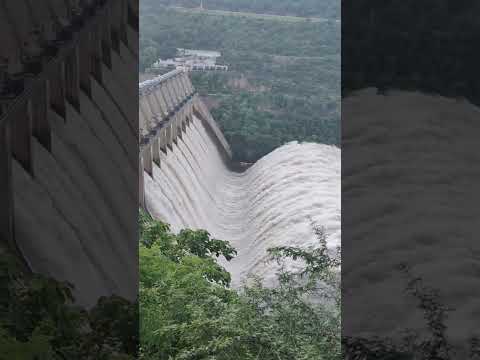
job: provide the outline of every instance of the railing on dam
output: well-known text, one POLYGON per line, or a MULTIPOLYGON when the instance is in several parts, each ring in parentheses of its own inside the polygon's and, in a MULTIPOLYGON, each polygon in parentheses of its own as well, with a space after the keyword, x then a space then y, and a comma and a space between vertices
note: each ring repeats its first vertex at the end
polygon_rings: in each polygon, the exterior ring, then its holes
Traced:
POLYGON ((51 151, 51 126, 48 115, 50 109, 66 121, 66 102, 80 111, 79 93, 82 91, 92 97, 91 76, 102 85, 102 65, 112 68, 112 50, 122 55, 138 46, 138 16, 135 12, 139 0, 90 0, 82 1, 44 0, 40 1, 2 0, 0 4, 0 30, 3 42, 0 50, 0 240, 14 246, 14 203, 12 177, 12 156, 34 178, 32 138, 36 138, 47 151, 51 151))
MULTIPOLYGON (((151 80, 145 81, 139 85, 139 112, 140 144, 141 148, 163 136, 168 135, 168 139, 177 137, 176 130, 182 124, 176 124, 179 118, 183 119, 187 117, 183 112, 187 111, 186 106, 192 104, 191 100, 195 94, 195 92, 186 74, 179 70, 176 70, 151 80)), ((166 143, 162 141, 163 147, 172 143, 166 143)))
POLYGON ((175 70, 139 84, 139 118, 140 134, 139 189, 140 206, 144 206, 144 186, 143 175, 144 171, 153 177, 153 163, 161 167, 160 150, 165 153, 169 150, 173 150, 173 146, 186 130, 194 116, 204 122, 209 129, 227 158, 231 158, 231 151, 229 145, 209 111, 194 89, 187 73, 182 70, 175 70))

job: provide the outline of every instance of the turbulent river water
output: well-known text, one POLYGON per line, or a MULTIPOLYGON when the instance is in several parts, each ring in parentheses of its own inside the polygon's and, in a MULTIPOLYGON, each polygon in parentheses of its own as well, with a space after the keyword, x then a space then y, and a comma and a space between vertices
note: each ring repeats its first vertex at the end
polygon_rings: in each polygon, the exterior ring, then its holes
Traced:
MULTIPOLYGON (((408 279, 397 265, 404 264, 409 267, 414 278, 420 277, 425 287, 439 291, 439 302, 449 309, 445 321, 447 336, 452 343, 468 352, 467 339, 480 336, 479 325, 480 307, 479 303, 480 243, 476 238, 480 216, 477 210, 480 198, 480 188, 477 180, 480 175, 478 144, 480 129, 480 109, 465 100, 448 98, 416 92, 390 91, 385 95, 377 94, 376 89, 364 89, 342 99, 342 120, 349 125, 342 130, 342 155, 347 161, 342 163, 343 234, 342 251, 342 327, 344 335, 367 337, 375 333, 398 339, 405 335, 405 330, 416 330, 416 339, 429 339, 431 335, 427 328, 428 322, 420 301, 407 292, 408 279)), ((467 354, 450 357, 457 359, 473 358, 467 354)))
POLYGON ((327 244, 332 249, 340 245, 340 151, 337 147, 319 144, 292 142, 281 147, 262 158, 243 173, 230 170, 220 151, 201 121, 195 117, 183 136, 166 154, 161 151, 161 167, 154 165, 153 178, 145 173, 145 192, 147 209, 153 216, 170 224, 173 231, 177 232, 183 228, 206 229, 216 238, 229 241, 238 251, 237 257, 229 263, 224 262, 225 267, 231 272, 233 285, 237 286, 251 273, 261 276, 266 282, 273 281, 276 267, 266 263, 266 249, 273 246, 286 245, 303 247, 317 244, 312 223, 324 227, 328 236, 327 244))

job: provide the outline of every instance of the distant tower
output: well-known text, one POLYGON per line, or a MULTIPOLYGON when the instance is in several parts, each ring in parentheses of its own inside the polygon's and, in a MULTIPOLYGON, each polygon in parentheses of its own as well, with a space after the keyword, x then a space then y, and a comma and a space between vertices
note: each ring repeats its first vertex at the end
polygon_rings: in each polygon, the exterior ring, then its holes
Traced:
POLYGON ((200 9, 203 10, 204 9, 203 4, 203 0, 201 0, 200 5, 200 9))

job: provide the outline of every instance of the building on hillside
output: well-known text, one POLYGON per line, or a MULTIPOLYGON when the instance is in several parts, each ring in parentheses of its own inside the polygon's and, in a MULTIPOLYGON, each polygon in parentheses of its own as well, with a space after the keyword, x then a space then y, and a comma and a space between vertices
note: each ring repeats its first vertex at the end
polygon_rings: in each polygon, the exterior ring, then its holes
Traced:
POLYGON ((173 59, 168 59, 164 60, 160 59, 151 66, 155 69, 165 68, 166 69, 180 69, 186 71, 228 71, 228 66, 217 64, 217 59, 221 57, 221 53, 217 51, 200 50, 177 48, 177 56, 173 59))
POLYGON ((189 49, 177 48, 177 54, 180 56, 186 57, 190 57, 203 60, 211 60, 216 61, 217 58, 221 57, 221 53, 217 51, 201 50, 189 49))

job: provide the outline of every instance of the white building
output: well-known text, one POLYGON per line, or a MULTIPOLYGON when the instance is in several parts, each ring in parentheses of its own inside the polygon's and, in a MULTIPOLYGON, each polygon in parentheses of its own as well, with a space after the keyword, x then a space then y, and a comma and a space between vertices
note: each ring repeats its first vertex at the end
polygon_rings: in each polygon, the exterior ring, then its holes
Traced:
POLYGON ((215 61, 219 57, 221 57, 221 53, 217 51, 199 50, 189 49, 177 48, 177 52, 178 56, 185 57, 191 57, 201 59, 211 59, 215 61))
POLYGON ((200 50, 177 48, 177 58, 164 60, 160 59, 153 65, 153 68, 157 68, 182 69, 188 71, 227 71, 229 66, 223 65, 217 65, 217 58, 221 57, 221 53, 217 51, 200 50))

